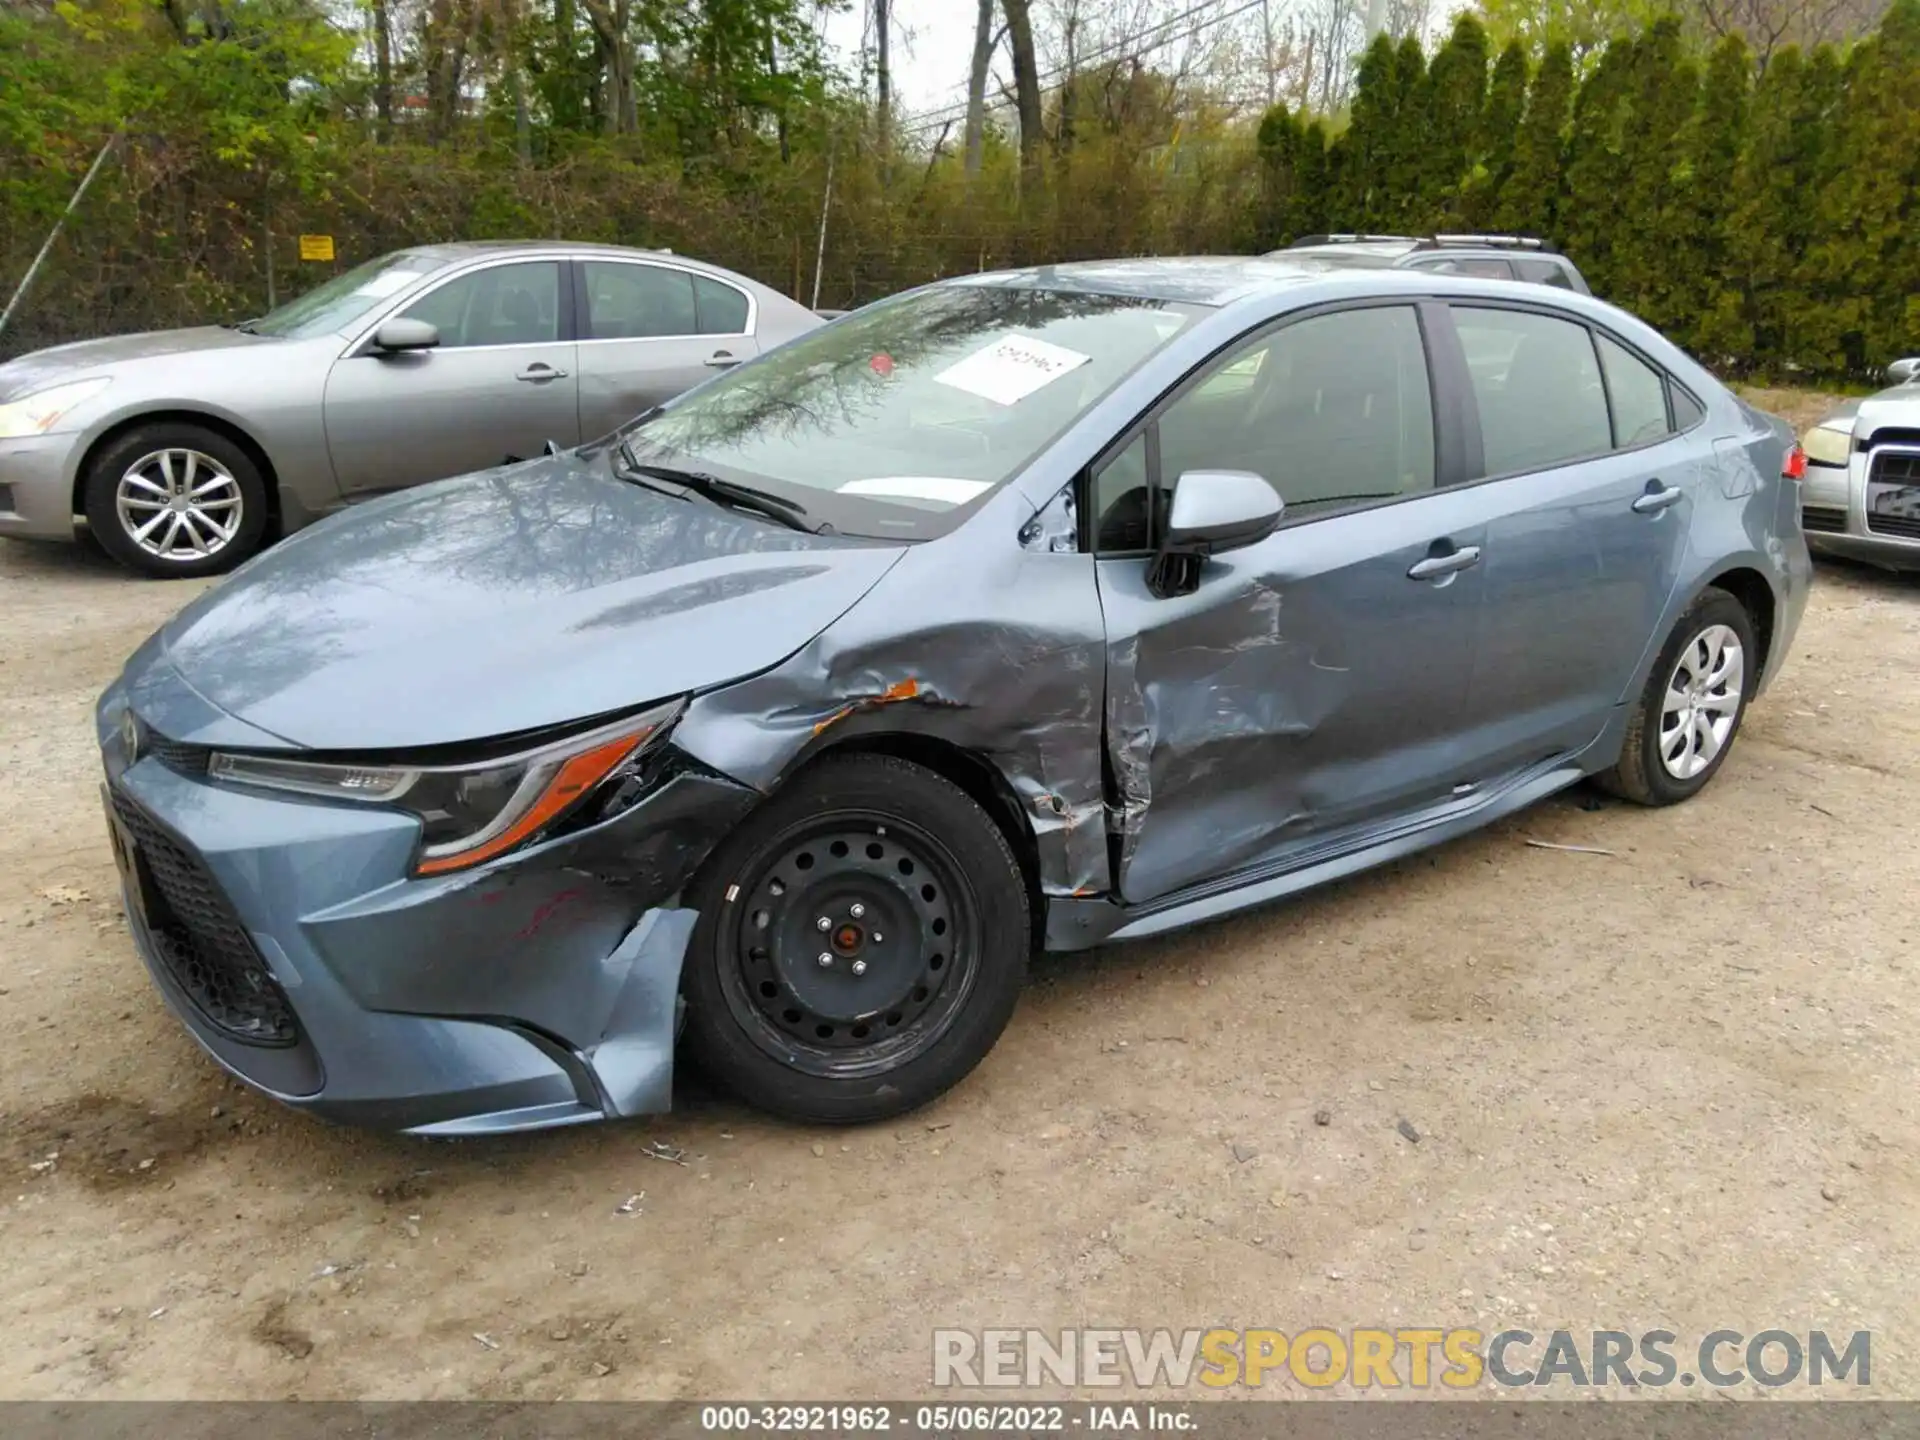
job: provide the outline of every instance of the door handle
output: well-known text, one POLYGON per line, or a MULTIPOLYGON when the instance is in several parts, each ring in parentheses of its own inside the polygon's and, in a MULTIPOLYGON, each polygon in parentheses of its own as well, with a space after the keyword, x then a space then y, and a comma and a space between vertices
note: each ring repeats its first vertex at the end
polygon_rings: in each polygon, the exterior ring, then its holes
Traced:
POLYGON ((727 351, 717 351, 703 363, 709 368, 728 368, 736 365, 740 362, 727 351))
POLYGON ((1675 487, 1653 488, 1663 484, 1659 480, 1651 481, 1647 490, 1632 502, 1631 509, 1638 514, 1654 514, 1662 511, 1684 499, 1684 491, 1675 487))
POLYGON ((567 372, 550 366, 542 362, 535 362, 522 370, 514 377, 519 381, 537 383, 566 378, 567 372))
POLYGON ((1432 555, 1414 564, 1407 573, 1411 580, 1430 580, 1442 578, 1465 570, 1478 563, 1482 553, 1480 546, 1464 546, 1444 554, 1432 555))

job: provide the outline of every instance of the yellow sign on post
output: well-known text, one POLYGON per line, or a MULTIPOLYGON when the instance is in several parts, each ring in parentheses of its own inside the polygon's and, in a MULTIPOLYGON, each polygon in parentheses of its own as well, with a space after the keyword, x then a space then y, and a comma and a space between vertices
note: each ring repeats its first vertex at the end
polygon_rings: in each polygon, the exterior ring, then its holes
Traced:
POLYGON ((302 262, 332 262, 335 258, 334 239, 329 235, 303 235, 298 236, 299 257, 302 262))

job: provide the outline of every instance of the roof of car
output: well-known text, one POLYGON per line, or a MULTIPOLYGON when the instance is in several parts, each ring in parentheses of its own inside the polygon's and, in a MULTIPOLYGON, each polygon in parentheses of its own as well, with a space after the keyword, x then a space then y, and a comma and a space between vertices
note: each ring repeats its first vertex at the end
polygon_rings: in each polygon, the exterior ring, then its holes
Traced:
POLYGON ((505 252, 547 253, 601 253, 624 256, 647 254, 671 255, 674 259, 697 265, 708 263, 691 257, 676 255, 665 249, 554 240, 487 240, 432 243, 410 247, 411 252, 452 262, 505 252))
POLYGON ((951 283, 1035 288, 1137 296, 1158 300, 1218 306, 1257 292, 1340 278, 1340 272, 1312 258, 1197 256, 1193 257, 1159 257, 1052 264, 964 277, 951 283))
POLYGON ((1377 257, 1383 261, 1391 261, 1403 257, 1418 248, 1418 242, 1412 239, 1399 240, 1360 241, 1322 245, 1306 245, 1294 247, 1276 253, 1299 256, 1333 255, 1345 257, 1377 257))

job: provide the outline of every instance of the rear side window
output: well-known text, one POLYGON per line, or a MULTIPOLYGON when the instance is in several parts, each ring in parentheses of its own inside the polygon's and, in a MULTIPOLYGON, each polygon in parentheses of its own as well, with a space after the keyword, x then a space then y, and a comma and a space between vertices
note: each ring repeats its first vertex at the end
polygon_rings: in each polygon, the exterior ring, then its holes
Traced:
POLYGON ((1515 264, 1522 280, 1571 290, 1575 289, 1571 279, 1564 267, 1551 261, 1535 259, 1516 259, 1515 264))
POLYGON ((1506 260, 1494 257, 1476 257, 1456 256, 1437 259, 1413 261, 1410 267, 1437 273, 1489 279, 1510 280, 1514 278, 1513 270, 1506 260))
POLYGON ((1612 449, 1612 428, 1592 338, 1585 325, 1525 311, 1457 306, 1451 311, 1469 369, 1480 418, 1486 475, 1498 475, 1543 468, 1612 449))
POLYGON ((1675 427, 1676 431, 1685 431, 1705 419, 1705 410, 1699 401, 1678 385, 1673 385, 1671 389, 1675 427))
POLYGON ((693 279, 699 333, 706 335, 728 335, 743 334, 747 331, 749 306, 746 295, 734 286, 697 274, 693 279))
POLYGON ((1596 336, 1611 403, 1615 446, 1625 449, 1669 434, 1665 381, 1661 374, 1606 336, 1596 336))
POLYGON ((692 277, 685 272, 652 265, 588 260, 580 263, 584 306, 584 338, 593 340, 687 336, 698 333, 692 277))

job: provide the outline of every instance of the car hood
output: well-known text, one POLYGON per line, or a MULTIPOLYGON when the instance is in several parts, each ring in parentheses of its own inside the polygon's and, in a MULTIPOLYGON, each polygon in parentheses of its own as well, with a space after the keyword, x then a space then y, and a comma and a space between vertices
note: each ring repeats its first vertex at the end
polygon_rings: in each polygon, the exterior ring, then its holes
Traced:
POLYGON ((603 456, 574 452, 401 492, 316 525, 256 558, 185 609, 129 664, 128 689, 137 699, 175 681, 219 711, 295 746, 332 751, 413 750, 512 735, 621 711, 733 680, 777 664, 816 636, 865 594, 904 553, 902 547, 798 532, 697 499, 678 499, 614 478, 603 456), (171 677, 135 675, 140 665, 168 667, 171 677))
POLYGON ((72 343, 32 352, 0 365, 0 402, 30 394, 62 381, 105 372, 130 361, 163 359, 206 350, 252 348, 277 343, 272 339, 221 327, 212 326, 149 332, 72 343))

